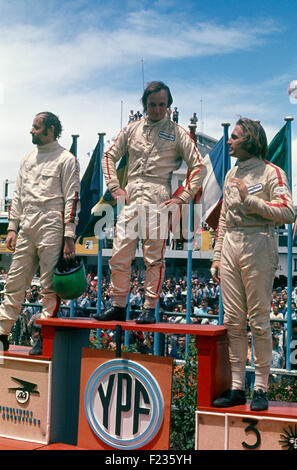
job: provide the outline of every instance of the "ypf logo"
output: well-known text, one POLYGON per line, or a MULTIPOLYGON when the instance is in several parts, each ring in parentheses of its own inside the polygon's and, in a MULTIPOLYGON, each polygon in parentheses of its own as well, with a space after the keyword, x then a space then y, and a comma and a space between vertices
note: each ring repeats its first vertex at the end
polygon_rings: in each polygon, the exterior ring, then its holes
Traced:
POLYGON ((86 387, 84 403, 87 419, 92 429, 101 440, 112 447, 119 449, 136 449, 144 446, 156 435, 163 421, 164 409, 164 403, 162 393, 158 384, 150 372, 140 364, 126 359, 115 359, 105 363, 96 369, 89 379, 86 387))

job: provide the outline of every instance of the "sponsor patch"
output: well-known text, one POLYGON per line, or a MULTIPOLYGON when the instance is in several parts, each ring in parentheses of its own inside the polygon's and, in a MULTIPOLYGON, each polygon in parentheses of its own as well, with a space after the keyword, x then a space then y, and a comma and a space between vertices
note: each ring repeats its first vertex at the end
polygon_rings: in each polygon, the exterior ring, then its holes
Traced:
POLYGON ((273 192, 274 194, 279 195, 287 194, 288 192, 287 188, 284 186, 279 186, 275 188, 273 192))
POLYGON ((263 185, 260 183, 253 185, 248 187, 247 190, 248 188, 248 193, 250 194, 254 194, 262 190, 263 190, 263 185))
POLYGON ((172 141, 175 141, 175 135, 173 134, 168 134, 162 131, 160 131, 158 135, 161 138, 172 141))

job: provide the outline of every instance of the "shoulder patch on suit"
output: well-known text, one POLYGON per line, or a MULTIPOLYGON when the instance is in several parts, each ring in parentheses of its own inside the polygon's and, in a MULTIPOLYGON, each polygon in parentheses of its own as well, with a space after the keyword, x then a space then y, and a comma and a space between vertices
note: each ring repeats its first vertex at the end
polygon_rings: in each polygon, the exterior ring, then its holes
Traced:
POLYGON ((273 193, 279 195, 287 194, 288 193, 288 189, 284 186, 279 186, 274 188, 273 193))

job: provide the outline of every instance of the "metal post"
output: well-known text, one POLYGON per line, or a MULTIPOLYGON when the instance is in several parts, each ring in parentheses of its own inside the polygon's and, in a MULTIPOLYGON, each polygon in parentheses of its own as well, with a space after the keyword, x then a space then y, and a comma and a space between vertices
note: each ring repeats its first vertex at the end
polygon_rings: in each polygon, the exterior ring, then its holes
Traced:
MULTIPOLYGON (((226 174, 229 168, 229 166, 227 163, 228 156, 229 154, 227 146, 228 136, 228 129, 230 125, 230 123, 222 123, 223 129, 223 157, 222 178, 221 184, 222 188, 222 191, 224 191, 224 183, 226 174)), ((221 288, 221 284, 220 286, 219 303, 219 325, 223 325, 223 317, 224 315, 221 288)))
MULTIPOLYGON (((103 261, 102 257, 103 241, 100 235, 99 237, 98 244, 97 268, 97 313, 101 313, 101 308, 102 286, 102 269, 103 261)), ((98 174, 99 180, 99 193, 98 195, 100 201, 103 193, 103 174, 102 167, 101 163, 104 149, 104 139, 105 133, 98 133, 99 139, 99 176, 98 174)), ((97 328, 97 338, 99 339, 101 335, 101 330, 97 328)))
MULTIPOLYGON (((154 355, 160 355, 160 333, 156 332, 154 334, 154 355)), ((160 322, 160 318, 159 307, 160 303, 159 298, 155 309, 156 324, 160 322)))
POLYGON ((116 357, 119 358, 121 357, 121 342, 122 330, 121 325, 117 324, 116 327, 115 335, 116 345, 116 357))
MULTIPOLYGON (((194 204, 193 200, 191 200, 188 207, 189 207, 188 233, 188 248, 187 253, 188 251, 187 270, 187 291, 186 314, 186 324, 191 323, 191 307, 192 287, 191 283, 192 273, 192 258, 193 236, 193 214, 194 204)), ((189 335, 186 335, 186 344, 185 349, 186 355, 189 354, 189 342, 190 338, 189 335)))
MULTIPOLYGON (((77 158, 77 142, 79 135, 72 135, 73 143, 73 152, 76 158, 77 158)), ((71 299, 70 304, 70 312, 69 314, 71 318, 75 316, 75 304, 74 299, 71 299)))
MULTIPOLYGON (((288 241, 287 246, 288 266, 287 289, 287 295, 288 293, 287 302, 287 337, 286 360, 286 369, 291 371, 291 362, 290 358, 291 350, 290 348, 292 335, 292 224, 288 224, 288 241)), ((288 181, 291 192, 292 190, 292 167, 291 144, 291 122, 293 119, 293 117, 286 117, 285 120, 287 124, 287 142, 288 164, 288 181)))
MULTIPOLYGON (((130 343, 130 333, 127 329, 124 334, 124 345, 127 350, 128 350, 130 343)), ((126 316, 126 321, 130 320, 130 291, 127 297, 127 301, 126 316)))

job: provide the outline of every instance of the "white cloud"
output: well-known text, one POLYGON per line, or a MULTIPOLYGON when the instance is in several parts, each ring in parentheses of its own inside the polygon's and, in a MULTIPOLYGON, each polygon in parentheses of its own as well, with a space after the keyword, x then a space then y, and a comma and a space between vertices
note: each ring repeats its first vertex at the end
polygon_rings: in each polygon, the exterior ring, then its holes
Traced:
MULTIPOLYGON (((1 165, 3 178, 15 179, 20 158, 32 146, 29 132, 33 116, 38 112, 48 109, 61 117, 64 128, 61 144, 68 148, 71 144, 71 134, 79 134, 78 147, 83 173, 88 160, 87 153, 95 147, 98 132, 106 132, 106 142, 114 137, 120 128, 121 116, 121 101, 123 101, 123 123, 126 123, 130 109, 140 110, 141 81, 140 74, 140 61, 142 56, 167 82, 166 59, 174 60, 179 68, 179 59, 203 57, 207 55, 222 54, 247 50, 266 41, 271 35, 281 30, 271 21, 250 23, 248 28, 244 20, 223 24, 205 21, 188 24, 183 16, 179 17, 173 13, 169 16, 153 10, 134 10, 127 14, 124 21, 108 22, 111 12, 103 8, 98 17, 98 28, 94 27, 97 17, 92 18, 92 9, 79 11, 86 2, 76 2, 76 14, 68 13, 67 18, 57 14, 35 24, 16 20, 0 28, 0 50, 1 64, 0 81, 3 85, 3 102, 0 106, 1 165)), ((181 123, 186 128, 193 111, 200 113, 200 99, 202 99, 204 131, 219 138, 222 130, 221 122, 229 120, 232 126, 239 114, 254 118, 260 115, 261 119, 268 118, 271 111, 267 104, 267 94, 284 76, 277 79, 265 89, 265 85, 221 83, 219 76, 210 78, 207 84, 189 84, 186 79, 182 83, 170 77, 175 106, 179 106, 181 123)), ((24 2, 22 12, 24 16, 25 8, 24 2)))

